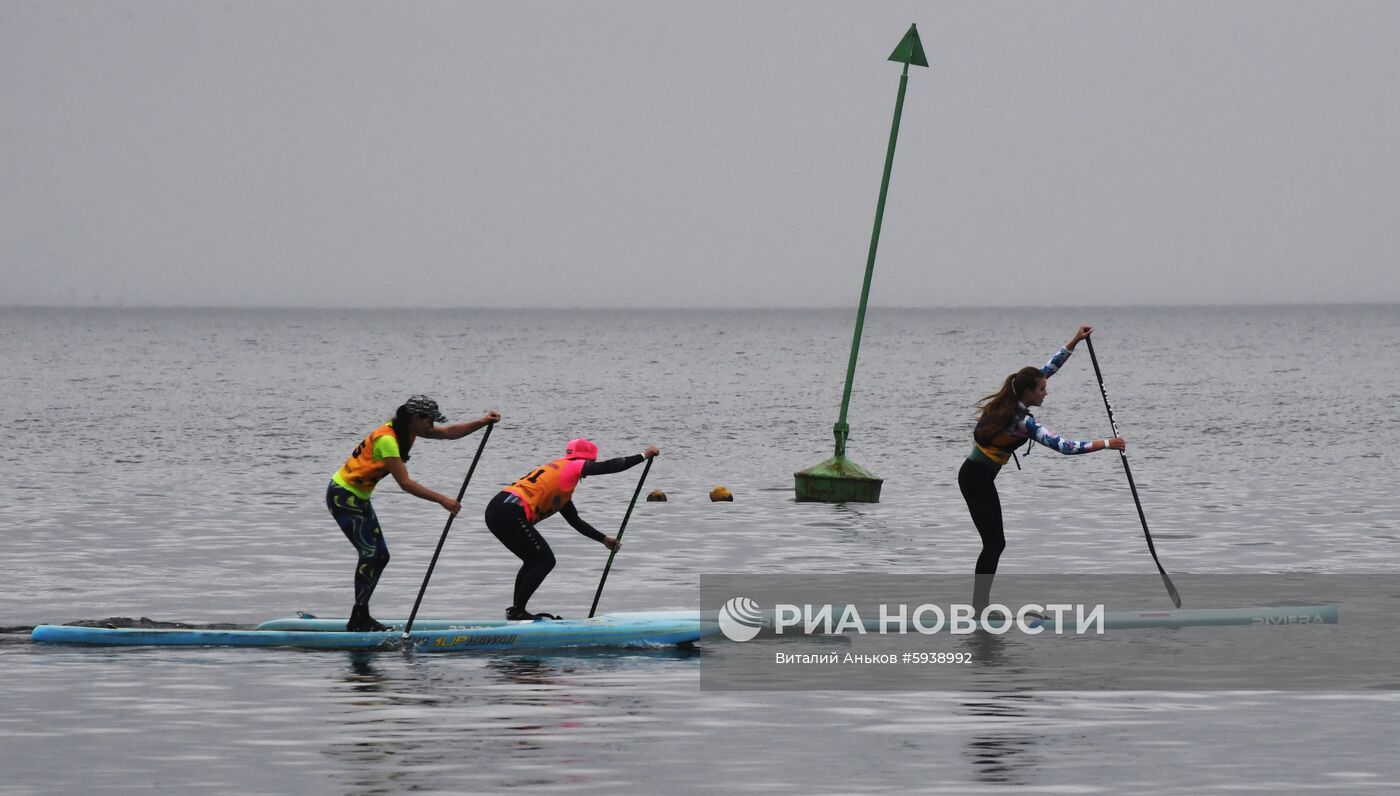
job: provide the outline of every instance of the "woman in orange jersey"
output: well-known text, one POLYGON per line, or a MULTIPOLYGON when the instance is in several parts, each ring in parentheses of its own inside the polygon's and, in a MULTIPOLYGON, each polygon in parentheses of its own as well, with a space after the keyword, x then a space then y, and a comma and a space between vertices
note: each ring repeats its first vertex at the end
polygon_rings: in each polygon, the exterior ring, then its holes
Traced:
POLYGON ((659 454, 659 448, 650 446, 641 454, 597 462, 597 445, 585 439, 576 439, 569 442, 564 456, 532 470, 496 495, 487 506, 485 516, 487 527, 513 553, 523 561, 514 585, 514 604, 506 610, 506 618, 513 620, 558 619, 556 615, 545 613, 533 614, 526 610, 527 602, 556 564, 551 547, 535 529, 536 524, 557 512, 577 531, 614 551, 621 545, 617 539, 603 534, 581 519, 572 501, 572 494, 581 479, 589 476, 621 472, 659 454))
POLYGON ((417 497, 435 502, 454 515, 461 509, 458 500, 427 488, 410 477, 405 463, 417 438, 459 439, 501 418, 494 410, 478 419, 444 426, 435 425, 446 421, 436 402, 422 395, 415 395, 397 409, 394 419, 371 431, 332 478, 327 490, 326 501, 331 514, 359 554, 354 580, 354 603, 347 627, 350 632, 382 631, 390 629, 369 616, 368 602, 390 557, 370 497, 378 482, 390 474, 403 490, 417 497))

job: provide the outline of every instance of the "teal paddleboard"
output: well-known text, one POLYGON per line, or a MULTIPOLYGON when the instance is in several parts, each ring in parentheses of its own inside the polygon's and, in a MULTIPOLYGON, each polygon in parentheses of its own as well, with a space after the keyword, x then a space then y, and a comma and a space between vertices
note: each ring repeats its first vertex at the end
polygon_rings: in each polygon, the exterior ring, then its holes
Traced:
MULTIPOLYGON (((1328 605, 1305 605, 1226 609, 1191 609, 1132 612, 1105 612, 1103 626, 1105 630, 1164 628, 1179 628, 1203 626, 1271 626, 1309 624, 1337 624, 1339 620, 1338 608, 1328 605)), ((1066 616, 1057 623, 1052 617, 1042 620, 1041 625, 1048 628, 1059 626, 1068 629, 1078 627, 1077 617, 1066 616)))
MULTIPOLYGON (((311 616, 273 619, 259 624, 256 629, 262 631, 346 632, 348 619, 344 618, 320 618, 311 616)), ((414 621, 413 630, 417 631, 499 627, 516 624, 503 619, 425 619, 421 618, 414 621)), ((401 618, 377 620, 395 631, 401 632, 407 620, 401 618)))
MULTIPOLYGON (((1084 621, 1076 614, 1061 614, 1058 620, 1052 615, 1039 619, 1029 618, 1027 627, 1067 634, 1135 629, 1240 626, 1260 627, 1294 625, 1335 624, 1339 622, 1338 608, 1328 605, 1303 605, 1228 609, 1190 609, 1155 611, 1106 611, 1101 614, 1101 621, 1084 621)), ((882 633, 883 623, 879 620, 862 618, 860 624, 865 632, 882 633)), ((998 630, 1006 628, 1006 621, 998 614, 990 620, 981 622, 983 627, 998 630)), ((920 620, 927 626, 935 623, 931 617, 920 620)), ((952 624, 946 623, 942 627, 946 633, 952 624)), ((764 620, 771 625, 772 617, 768 616, 764 620)))
POLYGON ((435 623, 454 622, 451 627, 421 627, 417 620, 409 639, 403 639, 401 630, 372 633, 344 632, 344 620, 281 620, 288 622, 339 622, 339 629, 264 629, 244 630, 105 628, 59 625, 39 625, 30 636, 36 643, 111 646, 230 646, 360 650, 408 647, 426 652, 449 651, 505 651, 607 646, 656 646, 689 643, 719 632, 717 622, 702 620, 698 611, 683 612, 645 612, 608 614, 590 619, 547 621, 511 622, 497 620, 422 620, 435 623))

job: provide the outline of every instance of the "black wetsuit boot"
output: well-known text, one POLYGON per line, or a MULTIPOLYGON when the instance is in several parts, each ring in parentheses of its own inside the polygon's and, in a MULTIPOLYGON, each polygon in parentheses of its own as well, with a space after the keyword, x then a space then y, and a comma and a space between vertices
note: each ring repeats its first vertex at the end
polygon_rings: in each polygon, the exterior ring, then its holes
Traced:
POLYGON ((526 621, 541 620, 558 620, 563 618, 554 614, 544 613, 534 614, 515 606, 511 606, 506 611, 506 620, 526 621))
POLYGON ((347 632, 381 632, 391 630, 388 626, 378 622, 369 614, 367 605, 355 605, 352 609, 351 615, 347 623, 347 632))

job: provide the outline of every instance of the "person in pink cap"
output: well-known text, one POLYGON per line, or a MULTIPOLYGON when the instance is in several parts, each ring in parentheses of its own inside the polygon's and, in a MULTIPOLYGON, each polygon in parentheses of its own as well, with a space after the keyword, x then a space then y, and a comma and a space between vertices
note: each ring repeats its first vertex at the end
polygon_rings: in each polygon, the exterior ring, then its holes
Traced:
POLYGON ((619 540, 598 531, 582 519, 572 501, 572 495, 581 480, 589 476, 621 472, 659 454, 659 448, 650 445, 643 453, 598 462, 598 447, 590 440, 579 438, 568 443, 563 457, 533 469, 497 494, 486 506, 485 519, 488 530, 522 561, 514 586, 514 604, 506 610, 506 619, 515 620, 560 619, 557 615, 546 613, 530 613, 526 608, 528 601, 554 567, 556 560, 549 545, 534 526, 556 513, 560 513, 575 530, 613 550, 620 548, 619 540))

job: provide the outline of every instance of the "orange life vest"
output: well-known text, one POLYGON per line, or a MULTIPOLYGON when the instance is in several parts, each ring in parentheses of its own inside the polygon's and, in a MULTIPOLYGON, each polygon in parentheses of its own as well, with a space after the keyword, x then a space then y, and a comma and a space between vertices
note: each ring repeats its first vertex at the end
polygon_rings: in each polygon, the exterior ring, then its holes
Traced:
POLYGON ((504 489, 520 498, 530 522, 539 522, 551 516, 572 499, 572 494, 579 481, 584 461, 561 458, 538 467, 504 489))
POLYGON ((376 443, 385 436, 392 436, 397 443, 398 437, 390 422, 370 432, 366 437, 354 450, 343 466, 333 477, 335 481, 361 497, 368 499, 377 484, 389 472, 386 460, 374 458, 376 443))
POLYGON ((1004 465, 1009 461, 1015 449, 1026 442, 1028 438, 1011 430, 1016 422, 1029 413, 1024 410, 1019 410, 1013 418, 1013 426, 999 429, 991 428, 980 421, 974 430, 974 442, 983 455, 999 465, 1004 465))

